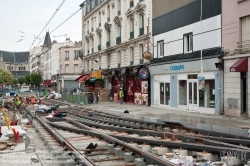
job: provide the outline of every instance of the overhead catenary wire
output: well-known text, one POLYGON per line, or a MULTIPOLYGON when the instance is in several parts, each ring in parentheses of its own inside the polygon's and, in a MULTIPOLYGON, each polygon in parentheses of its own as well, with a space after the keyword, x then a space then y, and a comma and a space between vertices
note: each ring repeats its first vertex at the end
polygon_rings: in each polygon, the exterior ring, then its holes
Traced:
POLYGON ((70 19, 72 17, 76 14, 81 10, 81 8, 79 9, 68 18, 58 26, 53 30, 50 32, 51 34, 57 29, 70 19))
POLYGON ((40 36, 45 29, 54 17, 60 9, 66 0, 63 0, 59 6, 51 17, 42 30, 32 43, 29 49, 30 50, 33 45, 40 36))

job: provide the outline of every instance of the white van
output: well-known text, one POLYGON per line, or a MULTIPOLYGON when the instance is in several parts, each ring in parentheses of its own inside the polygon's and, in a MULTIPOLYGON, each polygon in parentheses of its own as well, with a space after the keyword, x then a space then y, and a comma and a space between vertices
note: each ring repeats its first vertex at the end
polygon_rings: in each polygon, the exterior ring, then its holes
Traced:
POLYGON ((23 92, 28 92, 29 90, 29 86, 21 86, 20 90, 18 91, 23 92))

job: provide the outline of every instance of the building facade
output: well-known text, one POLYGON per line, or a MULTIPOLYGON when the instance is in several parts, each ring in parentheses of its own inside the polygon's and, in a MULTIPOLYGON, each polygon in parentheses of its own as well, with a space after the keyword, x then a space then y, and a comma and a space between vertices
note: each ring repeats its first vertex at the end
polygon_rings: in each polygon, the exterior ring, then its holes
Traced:
POLYGON ((222 110, 222 86, 223 71, 215 67, 219 62, 218 56, 221 56, 221 0, 203 0, 202 5, 200 0, 189 3, 176 9, 177 5, 173 5, 175 3, 179 3, 178 1, 172 0, 173 10, 168 9, 169 12, 153 19, 154 56, 154 59, 150 60, 149 68, 151 75, 151 102, 152 106, 171 108, 176 108, 186 110, 221 114, 222 110), (203 12, 201 16, 201 8, 203 12))
POLYGON ((20 77, 27 76, 25 75, 29 74, 29 52, 14 52, 4 51, 0 50, 0 69, 5 70, 9 70, 12 74, 15 79, 20 77))
POLYGON ((82 72, 82 61, 79 55, 80 55, 80 51, 82 51, 82 43, 80 42, 75 42, 75 46, 64 46, 59 48, 59 72, 57 73, 59 77, 58 78, 58 91, 62 91, 62 89, 67 88, 67 89, 78 88, 79 86, 78 82, 74 82, 74 81, 82 72))
POLYGON ((42 47, 36 47, 38 48, 34 48, 30 50, 29 61, 29 65, 30 73, 38 72, 39 70, 40 61, 39 60, 39 56, 41 56, 42 52, 42 47))
POLYGON ((72 46, 74 45, 73 42, 69 41, 64 42, 60 43, 57 43, 57 42, 55 39, 52 44, 50 49, 44 53, 42 60, 43 58, 43 79, 49 83, 49 85, 51 85, 56 84, 57 80, 56 81, 56 76, 59 70, 59 59, 60 61, 59 54, 59 48, 65 46, 72 46))
POLYGON ((149 85, 148 78, 141 78, 139 74, 141 69, 145 69, 148 63, 143 57, 144 52, 153 52, 152 45, 152 0, 129 0, 125 1, 119 0, 106 0, 100 1, 88 0, 81 4, 83 17, 82 19, 83 23, 83 49, 84 53, 83 60, 83 68, 84 72, 88 72, 98 70, 102 72, 103 87, 109 91, 111 90, 116 97, 119 89, 122 88, 125 94, 124 100, 131 103, 135 103, 149 105, 148 100, 148 90, 149 85), (142 96, 146 99, 142 102, 142 96))
POLYGON ((250 105, 250 98, 249 89, 250 85, 249 80, 250 75, 248 71, 250 68, 249 64, 250 48, 250 1, 246 0, 242 0, 232 1, 222 0, 222 46, 224 51, 224 55, 220 62, 224 63, 224 114, 232 116, 249 115, 250 105))

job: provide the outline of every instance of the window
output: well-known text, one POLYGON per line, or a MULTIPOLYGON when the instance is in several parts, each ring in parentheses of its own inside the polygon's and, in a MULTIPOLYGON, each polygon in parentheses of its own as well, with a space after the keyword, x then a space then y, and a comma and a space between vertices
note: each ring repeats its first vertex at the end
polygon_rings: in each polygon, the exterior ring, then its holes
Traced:
POLYGON ((121 26, 117 26, 117 37, 120 37, 121 35, 121 26))
POLYGON ((139 55, 140 63, 144 61, 143 55, 144 51, 144 46, 145 45, 141 44, 139 46, 139 55))
POLYGON ((189 34, 184 34, 184 39, 183 37, 184 42, 183 40, 184 48, 183 46, 184 50, 184 53, 192 52, 193 48, 192 49, 193 45, 192 35, 193 37, 192 33, 187 33, 189 34))
POLYGON ((8 66, 7 69, 11 71, 13 71, 13 66, 8 66))
POLYGON ((117 10, 119 16, 121 13, 121 0, 117 0, 117 10))
POLYGON ((118 66, 120 64, 121 66, 121 52, 119 50, 117 53, 117 58, 118 66))
POLYGON ((95 30, 92 28, 94 28, 93 24, 94 24, 93 18, 91 18, 91 31, 95 30))
POLYGON ((163 105, 170 105, 170 83, 160 83, 160 104, 163 105))
POLYGON ((134 38, 134 19, 130 19, 130 39, 134 38))
POLYGON ((101 55, 99 58, 99 68, 101 68, 101 55))
POLYGON ((69 51, 65 51, 65 60, 69 60, 69 51))
POLYGON ((87 64, 87 69, 89 72, 89 63, 90 63, 88 59, 87 64))
POLYGON ((139 17, 139 35, 144 35, 144 14, 141 14, 139 17))
POLYGON ((78 68, 79 70, 78 64, 74 64, 74 73, 78 73, 79 72, 78 68))
POLYGON ((95 6, 95 0, 92 0, 92 10, 95 6))
POLYGON ((187 105, 187 80, 179 80, 179 105, 187 105))
POLYGON ((89 21, 87 21, 87 33, 89 33, 89 21))
POLYGON ((130 47, 130 62, 131 64, 129 65, 133 65, 134 59, 134 48, 132 47, 130 47))
POLYGON ((157 42, 157 54, 158 58, 161 57, 165 56, 164 55, 164 41, 161 41, 157 42))
POLYGON ((110 21, 110 6, 107 6, 107 21, 110 21))
POLYGON ((130 0, 130 7, 133 7, 134 5, 134 1, 132 0, 130 0))
POLYGON ((92 53, 94 53, 94 39, 93 38, 91 43, 92 45, 92 53))
POLYGON ((204 90, 203 88, 203 90, 199 90, 199 107, 211 108, 215 108, 215 81, 213 80, 205 80, 204 90))
POLYGON ((101 26, 101 12, 99 12, 98 16, 99 26, 101 26))
POLYGON ((79 55, 79 50, 74 51, 75 54, 74 59, 78 59, 79 55))
POLYGON ((110 58, 110 54, 107 54, 107 63, 108 67, 110 67, 110 63, 111 59, 110 58))
POLYGON ((94 67, 94 59, 92 59, 91 62, 91 68, 93 71, 94 67))
POLYGON ((65 64, 65 73, 69 73, 69 64, 65 64))
POLYGON ((87 48, 86 46, 87 50, 86 48, 87 54, 88 56, 89 53, 89 46, 90 48, 89 44, 90 45, 88 41, 87 44, 87 48))
POLYGON ((241 46, 239 46, 242 50, 240 51, 244 52, 248 52, 250 51, 249 46, 250 48, 250 41, 249 43, 250 39, 250 16, 246 16, 248 17, 243 17, 241 20, 241 26, 242 30, 241 28, 242 34, 241 38, 242 42, 241 43, 240 42, 241 46))

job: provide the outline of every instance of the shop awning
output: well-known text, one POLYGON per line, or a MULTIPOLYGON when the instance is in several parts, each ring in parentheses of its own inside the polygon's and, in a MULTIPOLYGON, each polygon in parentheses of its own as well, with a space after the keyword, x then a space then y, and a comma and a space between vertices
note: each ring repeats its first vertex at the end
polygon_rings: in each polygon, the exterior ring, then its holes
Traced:
POLYGON ((48 86, 49 83, 50 85, 51 81, 49 80, 47 81, 42 85, 47 86, 48 86))
POLYGON ((230 72, 248 72, 248 59, 247 57, 245 58, 241 58, 230 67, 230 72))
POLYGON ((91 75, 89 74, 85 75, 82 75, 75 80, 75 82, 84 82, 90 79, 91 77, 91 75))

